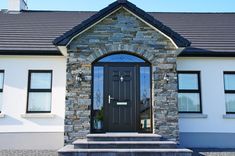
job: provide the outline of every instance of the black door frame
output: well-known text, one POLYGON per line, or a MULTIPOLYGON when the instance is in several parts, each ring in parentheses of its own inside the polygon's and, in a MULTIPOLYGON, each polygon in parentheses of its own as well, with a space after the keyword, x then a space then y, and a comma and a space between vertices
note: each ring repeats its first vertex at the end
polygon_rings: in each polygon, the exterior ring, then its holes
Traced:
MULTIPOLYGON (((92 70, 91 97, 91 109, 90 124, 91 124, 90 128, 90 132, 93 133, 105 133, 107 129, 107 123, 104 123, 104 130, 99 132, 95 132, 93 129, 93 119, 94 121, 93 114, 93 92, 94 78, 93 73, 94 75, 94 67, 104 67, 104 82, 106 81, 105 75, 107 74, 107 68, 110 66, 114 66, 120 67, 125 66, 136 67, 136 78, 137 76, 136 83, 136 103, 141 103, 140 102, 140 83, 137 82, 140 82, 140 67, 144 67, 145 66, 150 68, 150 103, 151 127, 151 131, 147 132, 141 131, 140 126, 140 117, 139 112, 140 108, 138 104, 137 104, 136 117, 136 132, 141 133, 152 133, 153 131, 153 121, 152 98, 152 67, 149 62, 148 62, 144 59, 142 60, 144 60, 147 62, 97 62, 97 61, 92 64, 92 70)), ((105 93, 105 88, 107 87, 105 82, 104 84, 103 82, 104 94, 103 98, 104 103, 108 102, 107 100, 108 95, 107 90, 105 93)), ((104 105, 104 109, 106 112, 105 103, 104 105)), ((118 53, 113 53, 116 54, 118 53)))

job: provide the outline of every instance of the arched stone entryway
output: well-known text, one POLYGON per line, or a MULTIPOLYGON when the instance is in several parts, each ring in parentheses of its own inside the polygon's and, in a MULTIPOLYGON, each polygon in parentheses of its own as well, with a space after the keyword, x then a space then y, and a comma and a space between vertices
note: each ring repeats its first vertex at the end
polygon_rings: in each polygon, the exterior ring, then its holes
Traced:
POLYGON ((115 12, 85 32, 73 38, 67 47, 68 48, 67 71, 67 85, 66 104, 65 127, 65 142, 70 143, 75 139, 85 137, 87 133, 90 133, 91 128, 90 124, 92 88, 92 63, 100 57, 117 52, 127 52, 144 58, 151 63, 152 70, 151 74, 152 80, 152 94, 153 128, 153 132, 161 135, 169 139, 178 140, 178 118, 177 95, 177 83, 176 62, 176 58, 179 51, 172 41, 161 33, 152 28, 124 9, 120 9, 115 12))

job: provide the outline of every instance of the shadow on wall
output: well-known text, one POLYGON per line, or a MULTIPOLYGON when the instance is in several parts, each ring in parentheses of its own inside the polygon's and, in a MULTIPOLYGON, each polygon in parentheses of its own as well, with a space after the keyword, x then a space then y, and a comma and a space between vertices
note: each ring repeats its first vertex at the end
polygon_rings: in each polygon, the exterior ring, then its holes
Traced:
MULTIPOLYGON (((64 124, 64 119, 61 117, 55 115, 54 117, 48 118, 24 118, 22 119, 27 120, 36 124, 44 126, 59 126, 64 124)), ((1 119, 0 126, 7 125, 23 125, 23 122, 19 120, 8 115, 5 115, 5 117, 1 119)))
POLYGON ((25 120, 27 120, 36 124, 43 126, 59 126, 64 125, 64 119, 62 117, 55 115, 54 117, 46 118, 25 118, 25 120))
POLYGON ((0 125, 23 125, 23 122, 17 119, 7 115, 5 115, 5 117, 1 119, 0 125))

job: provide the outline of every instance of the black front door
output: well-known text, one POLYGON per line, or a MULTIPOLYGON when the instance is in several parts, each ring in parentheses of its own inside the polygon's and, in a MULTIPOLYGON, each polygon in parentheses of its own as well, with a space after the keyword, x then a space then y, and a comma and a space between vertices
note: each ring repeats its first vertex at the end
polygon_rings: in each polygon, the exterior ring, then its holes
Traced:
POLYGON ((136 126, 137 128, 137 119, 136 115, 137 111, 136 97, 137 83, 136 85, 137 80, 136 71, 136 67, 134 66, 109 66, 106 68, 105 81, 105 96, 106 100, 105 105, 105 128, 107 132, 133 132, 137 131, 136 126))

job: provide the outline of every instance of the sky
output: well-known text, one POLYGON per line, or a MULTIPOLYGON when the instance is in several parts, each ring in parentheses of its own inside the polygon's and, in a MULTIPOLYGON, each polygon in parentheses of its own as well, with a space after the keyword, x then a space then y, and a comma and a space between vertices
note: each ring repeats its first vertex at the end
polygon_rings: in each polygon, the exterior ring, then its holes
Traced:
MULTIPOLYGON (((131 2, 135 4, 146 11, 161 12, 235 12, 235 0, 128 0, 131 2)), ((76 11, 97 11, 105 7, 111 3, 115 1, 116 0, 25 0, 28 1, 28 6, 30 10, 55 10, 76 11)), ((9 0, 0 0, 0 9, 7 9, 7 1, 9 0)))

